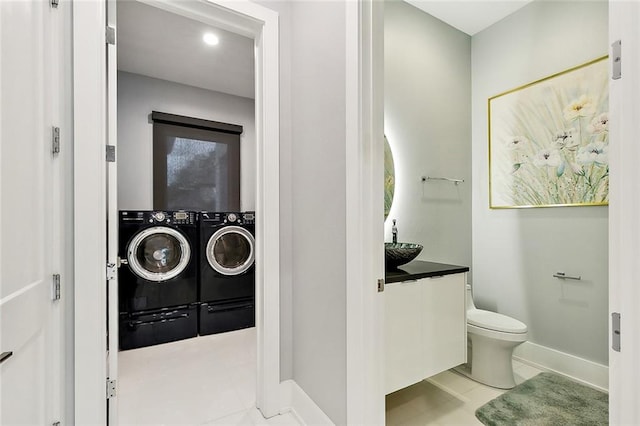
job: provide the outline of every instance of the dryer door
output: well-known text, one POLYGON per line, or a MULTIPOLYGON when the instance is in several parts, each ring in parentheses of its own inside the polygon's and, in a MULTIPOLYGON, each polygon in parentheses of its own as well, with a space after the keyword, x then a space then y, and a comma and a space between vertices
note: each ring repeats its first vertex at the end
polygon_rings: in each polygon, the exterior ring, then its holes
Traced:
POLYGON ((157 226, 145 229, 134 235, 128 246, 127 257, 130 268, 139 277, 150 281, 161 282, 174 278, 184 271, 191 259, 191 249, 188 241, 183 234, 172 228, 157 226))
POLYGON ((216 271, 221 274, 231 276, 240 274, 246 271, 253 265, 255 256, 255 240, 253 236, 247 229, 236 226, 229 226, 220 229, 213 234, 209 240, 206 247, 206 257, 210 266, 216 271))

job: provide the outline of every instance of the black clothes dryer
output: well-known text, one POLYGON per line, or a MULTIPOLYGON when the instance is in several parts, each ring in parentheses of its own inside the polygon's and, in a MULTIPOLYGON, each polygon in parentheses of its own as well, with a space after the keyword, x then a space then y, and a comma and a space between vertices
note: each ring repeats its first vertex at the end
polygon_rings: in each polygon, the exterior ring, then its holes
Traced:
POLYGON ((240 213, 230 212, 201 212, 199 217, 200 235, 200 265, 199 294, 200 306, 199 331, 201 335, 217 333, 255 326, 255 212, 240 213))
POLYGON ((122 349, 176 340, 197 335, 198 237, 197 213, 185 211, 120 211, 119 220, 119 255, 123 264, 118 270, 119 284, 120 341, 122 349))
POLYGON ((240 298, 255 297, 255 216, 254 212, 239 213, 201 212, 199 220, 200 232, 200 272, 199 293, 201 302, 214 302, 240 298))
POLYGON ((219 333, 247 328, 255 326, 255 311, 254 298, 246 298, 244 299, 238 299, 226 302, 221 302, 201 303, 199 314, 199 335, 206 335, 219 333))

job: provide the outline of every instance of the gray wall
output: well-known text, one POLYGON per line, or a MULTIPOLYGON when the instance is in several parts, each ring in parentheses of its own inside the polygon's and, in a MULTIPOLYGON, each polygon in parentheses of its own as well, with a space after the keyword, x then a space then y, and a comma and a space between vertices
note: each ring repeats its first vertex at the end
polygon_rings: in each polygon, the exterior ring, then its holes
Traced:
POLYGON ((119 209, 152 209, 153 181, 152 175, 153 127, 149 117, 152 111, 157 111, 241 125, 243 126, 240 151, 241 169, 241 201, 240 206, 242 210, 255 210, 256 164, 255 116, 253 99, 244 98, 135 74, 119 71, 118 76, 118 197, 119 209))
POLYGON ((293 378, 336 424, 346 424, 346 291, 345 234, 346 230, 345 159, 345 6, 343 2, 304 1, 291 3, 292 37, 291 41, 292 163, 292 204, 293 344, 293 378))
POLYGON ((517 318, 528 324, 531 342, 607 365, 608 243, 608 207, 587 207, 490 210, 488 196, 487 98, 607 54, 608 45, 608 9, 605 1, 565 2, 536 1, 472 38, 473 98, 473 282, 476 304, 517 318), (582 282, 562 281, 551 277, 556 270, 583 276, 582 282))
POLYGON ((388 1, 385 6, 385 133, 393 152, 396 175, 396 190, 390 214, 385 223, 385 241, 391 241, 391 219, 397 219, 399 241, 419 243, 425 246, 418 259, 471 266, 471 37, 404 2, 388 1), (434 181, 420 182, 421 175, 460 178, 466 181, 458 186, 448 182, 434 181))
POLYGON ((280 140, 281 276, 280 291, 281 313, 281 380, 292 378, 337 425, 346 424, 346 346, 345 185, 345 46, 345 4, 338 2, 279 1, 259 0, 260 4, 279 12, 280 44, 280 109, 281 117, 280 140))

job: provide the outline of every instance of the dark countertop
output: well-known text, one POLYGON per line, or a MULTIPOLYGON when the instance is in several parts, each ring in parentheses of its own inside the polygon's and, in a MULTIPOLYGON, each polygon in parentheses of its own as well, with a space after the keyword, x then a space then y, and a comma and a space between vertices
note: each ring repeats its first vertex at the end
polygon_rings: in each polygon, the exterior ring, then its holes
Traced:
POLYGON ((468 272, 470 267, 445 264, 423 261, 415 261, 415 260, 403 265, 402 265, 395 270, 387 270, 385 273, 385 283, 387 284, 430 277, 447 275, 452 274, 468 272))

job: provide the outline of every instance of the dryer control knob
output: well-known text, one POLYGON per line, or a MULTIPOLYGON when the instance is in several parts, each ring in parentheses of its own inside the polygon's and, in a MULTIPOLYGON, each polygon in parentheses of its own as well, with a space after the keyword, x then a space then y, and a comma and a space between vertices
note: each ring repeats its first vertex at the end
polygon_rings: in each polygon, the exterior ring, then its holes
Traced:
POLYGON ((237 219, 237 215, 233 213, 231 213, 227 215, 227 220, 230 222, 235 222, 237 219))
POLYGON ((160 222, 164 221, 165 217, 165 214, 162 212, 157 212, 153 214, 153 218, 157 221, 160 222))

